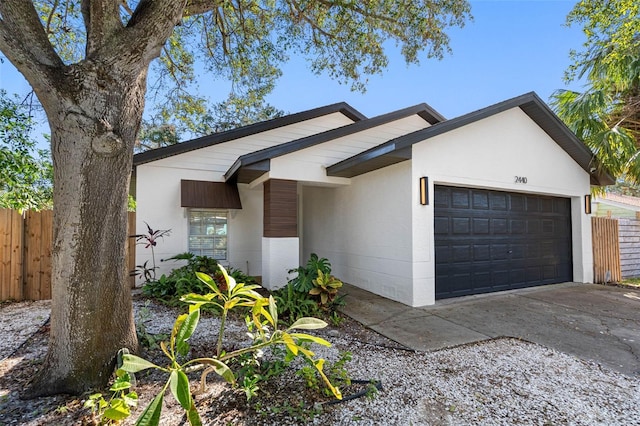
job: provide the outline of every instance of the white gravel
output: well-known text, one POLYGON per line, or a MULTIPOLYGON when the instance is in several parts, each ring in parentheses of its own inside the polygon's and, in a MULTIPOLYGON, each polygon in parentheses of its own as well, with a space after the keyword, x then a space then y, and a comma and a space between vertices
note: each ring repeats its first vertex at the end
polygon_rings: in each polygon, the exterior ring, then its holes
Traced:
MULTIPOLYGON (((367 342, 359 340, 357 333, 323 330, 318 333, 335 343, 331 348, 315 347, 317 355, 334 361, 342 349, 353 353, 353 360, 346 366, 353 379, 380 379, 383 389, 372 399, 362 398, 327 407, 312 423, 322 425, 530 425, 640 425, 640 378, 627 376, 600 366, 533 343, 507 338, 493 340, 427 353, 421 353, 391 348, 394 343, 372 333, 367 342)), ((47 302, 3 305, 0 312, 0 361, 8 355, 46 320, 48 313, 47 302)), ((147 324, 149 333, 169 333, 176 316, 172 310, 151 305, 152 318, 147 324)), ((217 318, 203 318, 193 339, 215 339, 219 324, 217 318)), ((246 339, 244 323, 231 321, 225 334, 228 339, 246 339)), ((136 302, 136 313, 144 304, 136 302)), ((272 424, 267 417, 263 424, 272 424)), ((290 380, 285 375, 280 380, 290 380)))
POLYGON ((44 324, 48 320, 50 313, 50 300, 45 300, 36 302, 30 301, 14 303, 4 303, 0 304, 0 361, 8 357, 44 324))

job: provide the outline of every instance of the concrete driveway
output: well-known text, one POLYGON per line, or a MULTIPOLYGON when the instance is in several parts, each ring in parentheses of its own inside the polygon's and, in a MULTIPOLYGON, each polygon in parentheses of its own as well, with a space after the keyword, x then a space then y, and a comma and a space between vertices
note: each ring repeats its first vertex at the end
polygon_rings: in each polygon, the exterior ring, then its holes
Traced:
POLYGON ((565 283, 519 290, 438 301, 434 306, 414 308, 386 299, 350 285, 345 285, 346 305, 341 309, 344 313, 377 332, 403 345, 416 350, 429 351, 504 336, 514 337, 537 343, 580 358, 593 361, 629 375, 640 376, 640 290, 590 284, 565 283))

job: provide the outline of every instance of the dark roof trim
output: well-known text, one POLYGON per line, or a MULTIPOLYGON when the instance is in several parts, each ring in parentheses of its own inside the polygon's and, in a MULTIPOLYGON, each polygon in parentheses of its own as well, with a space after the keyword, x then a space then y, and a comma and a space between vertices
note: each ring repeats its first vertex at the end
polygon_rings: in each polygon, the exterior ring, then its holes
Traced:
POLYGON ((432 125, 440 122, 444 117, 425 103, 417 105, 374 117, 341 127, 299 139, 244 155, 238 158, 225 175, 226 181, 236 181, 242 183, 249 183, 241 178, 243 169, 248 168, 257 163, 262 163, 271 159, 332 140, 360 132, 404 118, 417 115, 432 125))
POLYGON ((414 144, 456 129, 505 111, 518 107, 536 123, 586 171, 591 175, 591 184, 598 185, 607 185, 612 184, 616 181, 611 175, 598 166, 596 158, 590 151, 534 92, 522 95, 479 110, 391 140, 379 146, 337 163, 327 168, 327 176, 352 177, 378 169, 386 161, 381 161, 376 157, 383 156, 392 156, 394 152, 406 149, 414 144))
POLYGON ((365 120, 366 117, 345 102, 341 102, 322 107, 300 112, 222 132, 179 143, 174 145, 151 150, 134 155, 133 163, 134 167, 139 165, 191 151, 259 133, 294 124, 338 112, 355 122, 365 120))

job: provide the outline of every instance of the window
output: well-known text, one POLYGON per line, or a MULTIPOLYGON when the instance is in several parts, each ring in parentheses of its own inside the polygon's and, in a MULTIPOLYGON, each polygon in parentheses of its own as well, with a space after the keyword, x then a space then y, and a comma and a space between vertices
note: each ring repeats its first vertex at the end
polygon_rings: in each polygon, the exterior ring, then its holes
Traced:
POLYGON ((205 210, 189 209, 189 252, 196 255, 207 256, 219 260, 227 260, 227 211, 213 210, 205 210))

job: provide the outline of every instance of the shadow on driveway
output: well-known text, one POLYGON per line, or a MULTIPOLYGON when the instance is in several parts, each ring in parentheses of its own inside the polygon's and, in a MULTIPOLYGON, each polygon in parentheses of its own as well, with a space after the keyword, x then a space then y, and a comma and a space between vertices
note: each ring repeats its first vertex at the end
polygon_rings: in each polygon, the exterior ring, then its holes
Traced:
POLYGON ((416 350, 429 351, 504 336, 519 338, 555 349, 582 359, 590 360, 629 375, 640 376, 640 290, 592 284, 565 283, 485 295, 479 295, 439 301, 433 306, 414 308, 384 298, 350 285, 345 285, 346 304, 341 311, 366 326, 403 345, 416 350))

